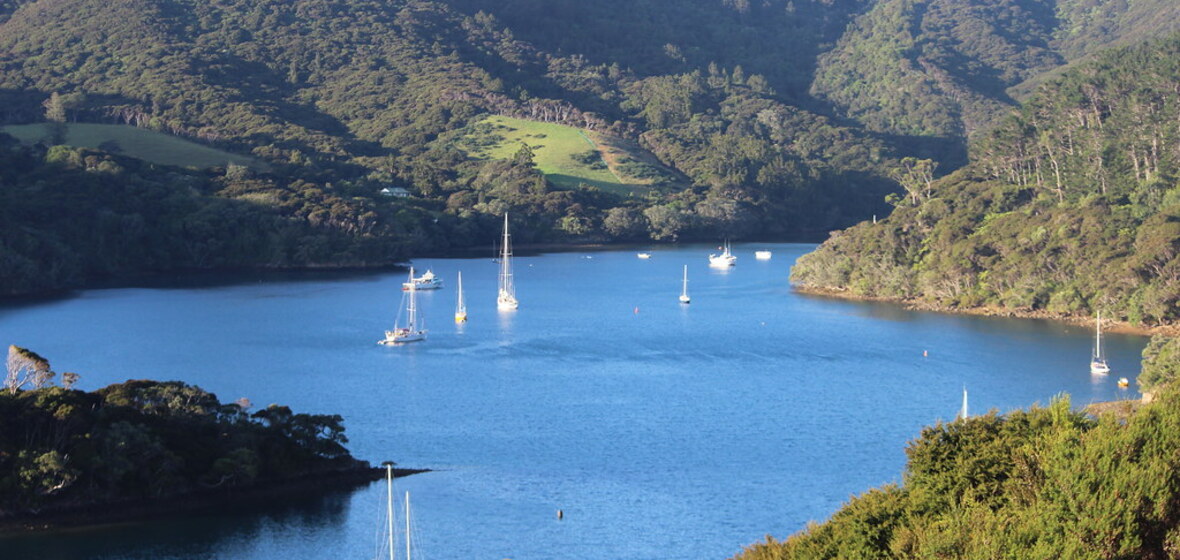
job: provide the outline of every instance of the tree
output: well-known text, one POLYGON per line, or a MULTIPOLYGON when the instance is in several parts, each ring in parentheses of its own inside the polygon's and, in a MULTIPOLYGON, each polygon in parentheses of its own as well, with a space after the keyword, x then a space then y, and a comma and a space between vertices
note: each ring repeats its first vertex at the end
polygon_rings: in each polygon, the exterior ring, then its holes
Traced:
POLYGON ((1138 382, 1141 390, 1145 395, 1153 393, 1160 387, 1170 384, 1180 375, 1180 339, 1159 335, 1155 335, 1143 351, 1142 373, 1138 376, 1138 382))
POLYGON ((676 241, 682 231, 688 229, 689 223, 688 216, 676 206, 672 204, 653 206, 643 211, 650 225, 650 234, 652 239, 676 241))
POLYGON ((66 122, 66 113, 65 104, 62 98, 57 92, 53 92, 49 98, 42 103, 45 110, 45 117, 47 121, 58 123, 62 123, 66 122))
POLYGON ((906 191, 913 205, 917 206, 922 198, 929 198, 934 178, 934 172, 938 164, 930 159, 920 159, 912 157, 907 157, 902 159, 900 167, 894 169, 891 175, 906 191))
POLYGON ((520 149, 513 155, 513 163, 519 166, 534 167, 534 157, 535 155, 532 149, 526 144, 522 142, 520 149))
POLYGON ((625 207, 616 207, 608 210, 603 222, 604 229, 613 237, 617 239, 627 239, 642 236, 647 230, 646 218, 640 209, 625 207))
POLYGON ((5 385, 10 394, 16 394, 24 385, 29 385, 35 389, 42 388, 50 382, 55 374, 51 370, 48 361, 34 352, 14 345, 10 345, 7 358, 7 373, 5 385))

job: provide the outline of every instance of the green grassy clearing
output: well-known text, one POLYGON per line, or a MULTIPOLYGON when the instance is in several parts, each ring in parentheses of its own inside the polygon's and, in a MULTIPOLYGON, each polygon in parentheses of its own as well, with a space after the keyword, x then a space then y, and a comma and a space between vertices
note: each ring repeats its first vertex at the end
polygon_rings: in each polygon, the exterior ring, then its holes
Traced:
MULTIPOLYGON (((145 129, 122 125, 73 123, 67 125, 64 144, 73 146, 100 149, 159 164, 198 168, 220 167, 231 163, 262 169, 264 164, 250 157, 226 152, 177 137, 145 129)), ((47 124, 0 126, 0 130, 26 143, 49 141, 51 133, 47 124)))
POLYGON ((561 188, 574 188, 581 183, 619 194, 643 194, 650 190, 652 181, 637 178, 621 172, 614 163, 620 158, 610 157, 611 147, 602 142, 600 137, 569 126, 531 121, 501 116, 490 116, 466 128, 461 137, 454 140, 456 146, 476 159, 511 159, 524 143, 534 151, 534 162, 547 179, 561 188))

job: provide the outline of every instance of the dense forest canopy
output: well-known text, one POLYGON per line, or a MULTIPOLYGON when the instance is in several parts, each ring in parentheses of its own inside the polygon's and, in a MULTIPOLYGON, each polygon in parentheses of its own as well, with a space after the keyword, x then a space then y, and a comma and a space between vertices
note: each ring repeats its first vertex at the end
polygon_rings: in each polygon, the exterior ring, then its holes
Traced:
POLYGON ((951 307, 989 306, 1089 317, 1101 311, 1104 316, 1149 325, 1174 323, 1180 316, 1180 185, 1176 184, 1180 163, 1180 35, 1168 39, 1105 53, 1047 83, 1018 112, 973 144, 972 164, 899 203, 890 218, 877 224, 864 223, 836 234, 794 268, 791 278, 804 287, 845 290, 862 295, 895 298, 916 298, 951 307))
MULTIPOLYGON (((283 230, 311 230, 319 245, 298 258, 274 258, 287 233, 241 241, 236 255, 192 260, 171 255, 127 266, 104 262, 85 267, 32 251, 31 243, 0 238, 0 257, 70 271, 39 279, 22 273, 0 293, 59 289, 106 274, 196 266, 325 266, 390 263, 410 255, 490 243, 499 214, 512 210, 522 242, 813 236, 886 211, 883 196, 899 189, 896 170, 907 157, 935 161, 943 174, 963 164, 967 137, 1015 105, 1011 89, 1094 51, 1088 45, 1131 42, 1166 31, 1175 6, 1165 0, 1099 3, 1062 0, 785 0, 544 2, 322 0, 197 2, 190 0, 14 0, 0 3, 0 123, 121 123, 173 134, 258 158, 267 170, 247 177, 227 169, 175 171, 207 186, 189 192, 215 229, 233 216, 218 199, 246 200, 254 212, 282 217, 283 230), (489 114, 565 124, 610 135, 670 169, 645 196, 620 196, 589 187, 557 187, 525 158, 478 160, 455 148, 452 137, 489 114), (378 194, 387 186, 409 189, 411 198, 391 201, 378 194)), ((46 160, 56 134, 42 148, 3 148, 27 170, 58 173, 46 160)), ((71 245, 78 236, 22 221, 60 256, 90 249, 71 245)), ((9 173, 0 187, 26 197, 30 177, 9 173)), ((146 220, 151 236, 176 236, 164 221, 146 220)))

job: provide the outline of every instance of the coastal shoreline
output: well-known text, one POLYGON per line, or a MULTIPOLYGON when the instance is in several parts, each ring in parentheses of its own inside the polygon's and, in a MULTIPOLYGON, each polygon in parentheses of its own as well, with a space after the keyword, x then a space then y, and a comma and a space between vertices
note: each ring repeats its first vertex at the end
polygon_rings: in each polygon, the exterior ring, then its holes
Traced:
MULTIPOLYGON (((0 538, 24 535, 33 533, 92 529, 105 526, 139 522, 166 516, 178 516, 222 509, 228 506, 245 506, 263 504, 279 498, 292 498, 316 496, 334 490, 350 490, 384 478, 387 474, 385 468, 364 466, 358 468, 311 474, 287 480, 268 482, 246 488, 231 488, 197 492, 156 500, 105 503, 58 509, 54 511, 0 518, 0 538)), ((398 478, 431 471, 427 469, 393 468, 394 476, 398 478)))
MULTIPOLYGON (((231 266, 207 268, 184 268, 142 271, 99 278, 89 278, 72 285, 35 291, 17 292, 0 291, 0 305, 15 305, 57 300, 70 297, 80 291, 93 290, 188 285, 232 285, 274 279, 297 279, 321 274, 358 275, 372 275, 407 271, 411 260, 447 259, 496 258, 494 245, 472 246, 419 254, 400 261, 333 263, 314 263, 295 266, 275 266, 262 264, 255 266, 231 266)), ((622 250, 646 251, 656 247, 677 247, 683 245, 710 245, 711 241, 701 239, 674 243, 649 241, 558 243, 560 242, 526 243, 512 246, 517 256, 533 256, 550 253, 598 252, 622 250)), ((743 243, 819 243, 811 240, 797 240, 755 239, 743 243)))
MULTIPOLYGON (((848 301, 858 301, 887 303, 897 305, 911 311, 923 311, 955 315, 971 315, 978 316, 1048 320, 1075 326, 1090 328, 1094 323, 1092 318, 1067 315, 1041 310, 1023 310, 995 307, 981 307, 965 308, 941 305, 921 300, 857 295, 845 290, 825 288, 802 287, 793 285, 791 290, 802 295, 848 301)), ((1152 327, 1137 326, 1126 322, 1104 321, 1103 331, 1107 332, 1145 336, 1160 335, 1175 337, 1180 335, 1180 325, 1164 325, 1152 327)))

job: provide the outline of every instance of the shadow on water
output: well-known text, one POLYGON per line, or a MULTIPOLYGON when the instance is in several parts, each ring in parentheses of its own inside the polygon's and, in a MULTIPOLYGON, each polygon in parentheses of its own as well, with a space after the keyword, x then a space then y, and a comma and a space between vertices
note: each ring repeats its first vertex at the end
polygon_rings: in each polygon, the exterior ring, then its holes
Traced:
POLYGON ((405 273, 407 267, 392 266, 378 268, 318 270, 251 270, 229 271, 178 271, 131 278, 112 279, 95 283, 82 289, 53 294, 0 298, 0 312, 36 308, 50 304, 63 303, 80 297, 83 292, 105 290, 133 289, 177 290, 211 289, 270 283, 315 283, 358 280, 377 280, 392 271, 405 273))
POLYGON ((351 496, 362 489, 336 489, 317 495, 284 496, 253 500, 228 507, 213 508, 156 517, 151 520, 62 529, 21 536, 4 537, 2 557, 6 559, 69 560, 94 557, 134 559, 185 558, 222 558, 227 551, 242 547, 253 548, 270 532, 281 531, 301 534, 342 532, 347 520, 351 496))

